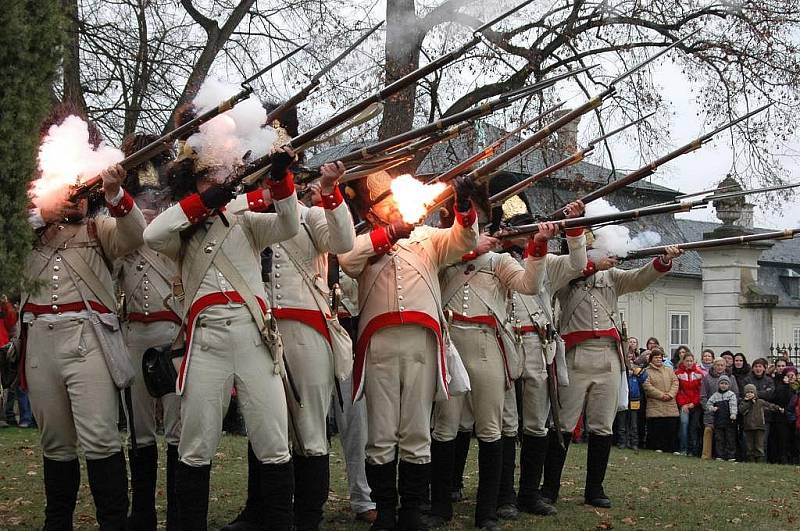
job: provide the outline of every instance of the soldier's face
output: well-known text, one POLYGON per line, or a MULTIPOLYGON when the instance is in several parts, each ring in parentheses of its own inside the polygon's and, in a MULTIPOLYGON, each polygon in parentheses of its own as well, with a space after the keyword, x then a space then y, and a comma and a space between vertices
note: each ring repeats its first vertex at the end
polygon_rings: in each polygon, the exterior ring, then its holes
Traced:
POLYGON ((381 223, 388 224, 403 221, 402 216, 395 201, 389 197, 373 206, 371 210, 381 223))

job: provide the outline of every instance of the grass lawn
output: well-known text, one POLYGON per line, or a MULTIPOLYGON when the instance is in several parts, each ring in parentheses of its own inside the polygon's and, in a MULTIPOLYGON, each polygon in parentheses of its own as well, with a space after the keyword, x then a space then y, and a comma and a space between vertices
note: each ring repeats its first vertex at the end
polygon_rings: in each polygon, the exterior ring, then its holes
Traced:
MULTIPOLYGON (((505 529, 715 529, 745 529, 800 530, 800 467, 701 461, 697 459, 652 453, 613 450, 605 488, 615 504, 612 510, 598 510, 581 505, 585 445, 572 445, 565 473, 562 496, 557 505, 560 513, 551 519, 524 515, 515 522, 506 524, 505 529)), ((37 433, 33 430, 7 428, 0 430, 0 529, 23 530, 41 529, 43 521, 43 491, 41 461, 37 433)), ((210 508, 210 529, 218 529, 235 516, 244 502, 246 486, 246 442, 243 437, 224 436, 214 462, 210 508)), ((367 531, 367 525, 353 523, 349 508, 342 455, 336 438, 331 459, 332 491, 327 505, 325 529, 367 531)), ((476 444, 473 444, 467 471, 467 501, 457 504, 457 514, 449 529, 471 529, 476 485, 476 444)), ((94 509, 84 471, 75 520, 76 529, 94 529, 94 509)), ((162 518, 164 513, 163 471, 162 467, 157 502, 162 518)))

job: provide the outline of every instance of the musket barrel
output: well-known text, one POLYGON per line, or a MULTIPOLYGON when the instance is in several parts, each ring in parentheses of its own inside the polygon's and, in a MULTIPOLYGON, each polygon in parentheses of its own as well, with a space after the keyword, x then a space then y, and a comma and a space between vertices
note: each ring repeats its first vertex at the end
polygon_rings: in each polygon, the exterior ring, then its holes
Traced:
MULTIPOLYGON (((684 250, 712 248, 766 240, 789 239, 800 233, 800 229, 787 229, 779 231, 772 231, 763 233, 715 239, 673 244, 671 245, 684 250)), ((662 245, 633 250, 626 255, 623 259, 635 259, 664 254, 668 245, 662 245)))

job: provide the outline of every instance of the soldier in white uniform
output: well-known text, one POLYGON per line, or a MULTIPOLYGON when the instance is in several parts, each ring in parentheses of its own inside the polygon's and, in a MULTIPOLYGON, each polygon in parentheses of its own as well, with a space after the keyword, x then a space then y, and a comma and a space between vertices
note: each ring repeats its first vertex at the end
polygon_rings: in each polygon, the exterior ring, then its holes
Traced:
POLYGON ((282 347, 261 280, 260 254, 264 248, 295 236, 299 229, 299 216, 292 175, 287 169, 295 157, 287 149, 274 153, 269 177, 265 179, 276 213, 265 213, 269 199, 260 188, 231 200, 231 191, 209 177, 209 161, 200 154, 187 153, 172 165, 173 182, 194 191, 158 216, 145 230, 145 240, 149 247, 178 261, 184 295, 186 346, 177 381, 177 392, 181 397, 181 430, 176 485, 182 529, 206 529, 211 461, 217 448, 232 386, 236 386, 253 450, 260 463, 261 488, 264 523, 277 530, 291 529, 293 471, 288 441, 288 420, 283 378, 282 347))
MULTIPOLYGON (((138 448, 134 451, 129 450, 129 462, 131 478, 131 513, 127 522, 130 529, 155 531, 157 524, 155 501, 158 465, 156 404, 157 400, 149 394, 142 377, 142 357, 147 349, 172 344, 180 327, 182 311, 179 302, 172 294, 172 283, 176 275, 176 267, 173 260, 144 246, 116 262, 118 283, 124 299, 123 330, 130 355, 137 373, 132 388, 133 416, 138 448)), ((165 189, 162 175, 172 155, 168 152, 165 156, 159 156, 129 172, 125 185, 149 223, 163 209, 169 205, 169 198, 165 189)), ((174 476, 177 463, 180 426, 180 400, 173 392, 162 397, 164 432, 167 445, 166 480, 167 514, 167 530, 177 529, 177 506, 174 494, 174 476)), ((122 151, 129 156, 156 139, 156 135, 134 134, 123 140, 122 151)))
POLYGON ((436 229, 424 226, 414 229, 404 222, 393 199, 387 195, 390 184, 389 174, 379 173, 368 177, 359 198, 366 203, 364 217, 374 226, 370 233, 357 236, 353 251, 338 257, 344 272, 358 280, 360 317, 353 385, 355 399, 366 396, 368 423, 366 470, 378 514, 372 530, 395 529, 408 530, 425 529, 419 509, 426 495, 430 471, 430 417, 434 398, 447 399, 447 371, 444 356, 442 312, 438 273, 441 267, 456 262, 477 244, 477 217, 470 200, 475 188, 473 182, 462 177, 456 180, 456 221, 450 229, 436 229), (399 515, 395 522, 398 492, 400 499, 399 515))
MULTIPOLYGON (((289 410, 295 483, 294 508, 294 527, 299 531, 318 529, 323 515, 323 506, 328 496, 330 482, 326 417, 334 387, 333 355, 329 322, 338 317, 331 315, 327 280, 328 253, 344 253, 352 249, 355 234, 351 216, 338 187, 338 181, 345 169, 343 163, 322 165, 319 183, 320 206, 308 207, 299 202, 301 228, 295 236, 272 247, 271 268, 267 285, 270 305, 283 341, 285 362, 298 396, 289 392, 289 410)), ((259 529, 259 497, 257 492, 248 492, 249 508, 224 530, 259 529)), ((257 469, 249 472, 248 489, 258 489, 257 469)))
POLYGON ((637 269, 625 271, 616 267, 616 258, 604 258, 596 264, 590 260, 582 275, 555 293, 560 305, 559 330, 565 342, 567 371, 569 375, 569 386, 559 386, 560 405, 559 414, 564 447, 558 443, 556 434, 550 434, 541 497, 546 504, 553 504, 558 496, 562 471, 572 431, 585 407, 585 430, 588 434, 587 468, 584 498, 587 504, 598 507, 610 507, 611 503, 604 491, 603 486, 612 440, 612 426, 619 405, 627 406, 627 386, 621 389, 621 383, 627 381, 620 342, 620 334, 616 322, 618 314, 617 299, 624 294, 643 290, 671 269, 672 259, 682 254, 678 248, 668 247, 666 254, 637 269))
POLYGON ((109 215, 87 216, 88 200, 73 204, 65 201, 54 207, 30 212, 30 220, 38 235, 26 266, 27 278, 41 282, 41 290, 22 295, 23 340, 26 344, 21 365, 20 385, 28 389, 33 412, 40 427, 46 502, 44 530, 71 529, 80 480, 78 448, 85 454, 89 484, 95 504, 98 524, 102 530, 125 530, 128 506, 126 468, 118 430, 119 394, 91 320, 93 314, 109 326, 109 334, 120 334, 111 271, 108 264, 141 246, 145 220, 130 196, 121 187, 126 172, 118 165, 102 172, 103 192, 109 215))
MULTIPOLYGON (((539 489, 547 448, 547 421, 550 414, 550 400, 548 386, 548 374, 548 366, 555 370, 566 371, 566 367, 554 366, 556 342, 551 294, 561 289, 580 274, 586 266, 587 260, 583 228, 566 230, 568 254, 560 255, 546 254, 544 264, 544 284, 539 294, 531 295, 517 292, 512 295, 512 317, 519 340, 522 366, 521 384, 523 430, 520 460, 520 474, 519 493, 516 504, 519 509, 525 512, 541 515, 555 514, 555 508, 542 502, 539 489)), ((513 224, 530 222, 519 218, 510 220, 513 224)), ((513 486, 513 466, 509 480, 513 486)))

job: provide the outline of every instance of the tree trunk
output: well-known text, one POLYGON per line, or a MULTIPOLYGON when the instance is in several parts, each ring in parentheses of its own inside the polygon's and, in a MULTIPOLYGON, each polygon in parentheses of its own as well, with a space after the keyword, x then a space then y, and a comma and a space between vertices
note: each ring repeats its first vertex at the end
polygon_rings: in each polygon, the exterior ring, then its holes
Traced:
MULTIPOLYGON (((421 44, 425 34, 419 27, 420 21, 415 12, 415 0, 388 0, 386 15, 387 27, 385 53, 386 57, 386 85, 417 69, 419 64, 421 44)), ((378 132, 379 139, 384 139, 412 129, 415 106, 416 83, 390 97, 385 103, 382 122, 378 132)))
POLYGON ((77 0, 61 0, 61 4, 65 17, 66 42, 63 48, 63 101, 73 102, 80 112, 86 114, 87 108, 81 84, 80 68, 79 45, 80 38, 78 26, 79 14, 77 0))

